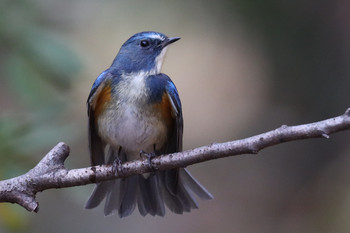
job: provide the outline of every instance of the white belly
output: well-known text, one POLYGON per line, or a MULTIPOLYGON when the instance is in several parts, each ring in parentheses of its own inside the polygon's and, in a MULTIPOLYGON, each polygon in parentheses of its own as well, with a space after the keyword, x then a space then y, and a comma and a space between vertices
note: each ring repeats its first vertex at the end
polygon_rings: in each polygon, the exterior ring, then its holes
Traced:
POLYGON ((140 158, 140 150, 149 153, 154 152, 154 148, 159 149, 165 143, 167 134, 166 125, 161 120, 160 116, 155 114, 151 114, 150 108, 145 110, 143 106, 141 111, 141 108, 134 105, 126 104, 118 106, 118 109, 107 109, 99 119, 98 124, 99 133, 102 138, 105 141, 116 150, 118 150, 120 146, 126 152, 127 160, 134 160, 140 158))

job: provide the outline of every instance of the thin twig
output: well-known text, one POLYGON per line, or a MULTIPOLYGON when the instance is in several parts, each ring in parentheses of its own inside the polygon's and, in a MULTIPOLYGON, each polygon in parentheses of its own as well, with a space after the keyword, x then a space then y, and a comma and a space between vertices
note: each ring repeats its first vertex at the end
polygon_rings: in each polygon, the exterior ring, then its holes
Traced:
POLYGON ((65 144, 61 142, 54 147, 35 167, 25 174, 8 180, 0 181, 0 202, 18 203, 29 211, 38 212, 38 204, 36 201, 36 194, 47 189, 68 187, 84 185, 117 178, 127 177, 132 175, 150 172, 154 169, 161 170, 182 167, 214 159, 243 154, 255 154, 264 148, 290 141, 312 138, 329 138, 329 134, 345 130, 350 129, 350 108, 343 115, 325 120, 313 123, 294 126, 288 126, 284 125, 274 130, 244 139, 221 143, 216 143, 186 151, 161 156, 153 158, 151 162, 153 166, 149 166, 148 159, 138 160, 125 163, 121 165, 116 169, 110 165, 104 165, 77 169, 67 170, 64 166, 64 162, 69 154, 69 147, 65 144))

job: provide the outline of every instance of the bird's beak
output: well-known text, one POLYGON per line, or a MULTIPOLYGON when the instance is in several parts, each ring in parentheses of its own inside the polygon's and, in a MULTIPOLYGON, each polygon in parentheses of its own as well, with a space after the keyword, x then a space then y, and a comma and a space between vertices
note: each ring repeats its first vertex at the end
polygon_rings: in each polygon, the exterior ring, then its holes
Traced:
POLYGON ((159 45, 163 48, 169 45, 170 44, 171 44, 179 40, 181 38, 179 37, 171 37, 173 38, 168 38, 163 41, 163 42, 159 45))

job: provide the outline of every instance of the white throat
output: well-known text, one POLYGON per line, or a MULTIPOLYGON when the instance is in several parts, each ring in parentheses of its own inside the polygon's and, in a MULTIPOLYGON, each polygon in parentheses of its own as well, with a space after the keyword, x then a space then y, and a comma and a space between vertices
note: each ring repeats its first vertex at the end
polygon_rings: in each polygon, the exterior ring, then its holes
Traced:
POLYGON ((165 47, 157 57, 156 56, 155 63, 154 74, 159 74, 161 70, 163 62, 167 49, 167 47, 165 47))

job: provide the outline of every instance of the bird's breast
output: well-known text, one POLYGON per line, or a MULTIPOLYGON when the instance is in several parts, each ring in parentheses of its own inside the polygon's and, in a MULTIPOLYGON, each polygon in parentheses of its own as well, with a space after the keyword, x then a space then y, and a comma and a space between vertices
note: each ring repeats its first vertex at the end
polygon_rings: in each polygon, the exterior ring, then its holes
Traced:
POLYGON ((136 79, 128 83, 121 83, 111 95, 112 99, 98 118, 98 130, 102 139, 117 150, 121 147, 128 153, 128 160, 138 159, 140 151, 150 153, 154 151, 154 147, 159 150, 166 142, 168 133, 172 118, 171 111, 171 104, 168 95, 165 93, 160 101, 151 102, 148 89, 145 85, 144 80, 140 79, 136 79))

